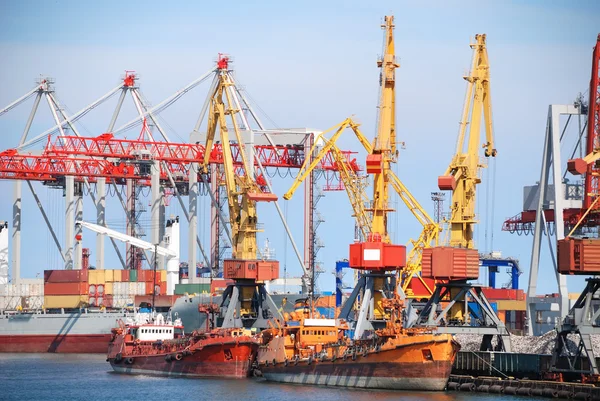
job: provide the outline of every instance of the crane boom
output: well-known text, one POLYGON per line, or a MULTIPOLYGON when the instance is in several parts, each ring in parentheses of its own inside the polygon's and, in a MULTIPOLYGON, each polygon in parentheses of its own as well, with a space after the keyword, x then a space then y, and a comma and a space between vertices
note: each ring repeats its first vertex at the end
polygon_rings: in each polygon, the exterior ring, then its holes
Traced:
POLYGON ((456 151, 444 175, 439 177, 438 184, 440 190, 452 190, 452 201, 450 223, 450 246, 470 249, 474 248, 473 236, 474 226, 477 222, 475 214, 476 194, 476 185, 480 183, 479 170, 486 166, 479 161, 481 118, 483 113, 486 136, 486 140, 483 145, 486 157, 495 157, 497 152, 494 146, 494 140, 492 122, 489 65, 486 44, 486 34, 475 36, 476 42, 469 45, 474 50, 471 70, 468 76, 463 77, 467 82, 467 91, 459 131, 456 151))
MULTIPOLYGON (((359 128, 359 124, 349 118, 323 132, 319 138, 326 143, 309 165, 307 158, 290 189, 283 197, 287 200, 291 199, 298 187, 319 164, 328 152, 332 153, 337 164, 340 177, 343 181, 353 210, 357 225, 365 239, 370 234, 372 225, 372 216, 366 207, 370 202, 364 187, 358 184, 359 177, 348 165, 348 160, 337 148, 336 142, 340 137, 343 130, 350 127, 369 155, 373 150, 372 145, 366 138, 359 128), (323 137, 325 133, 336 130, 335 134, 329 139, 323 137)), ((403 272, 403 290, 407 289, 413 276, 420 271, 422 254, 423 249, 438 245, 439 234, 441 230, 440 225, 435 222, 392 170, 387 170, 388 180, 403 202, 423 227, 422 231, 417 240, 411 240, 412 248, 407 256, 407 264, 403 272)), ((314 145, 310 153, 313 153, 314 145)))
MULTIPOLYGON (((366 210, 366 206, 370 201, 362 185, 360 185, 361 179, 357 173, 357 168, 352 166, 348 159, 337 146, 336 142, 339 138, 341 134, 346 128, 351 127, 359 138, 365 138, 358 129, 358 124, 348 118, 342 122, 320 133, 319 138, 325 143, 314 158, 306 158, 300 170, 300 172, 289 189, 284 196, 284 199, 290 200, 299 186, 309 175, 312 171, 320 165, 322 160, 329 154, 331 154, 337 166, 338 170, 353 209, 353 216, 355 217, 357 226, 365 239, 371 231, 372 217, 366 210), (337 128, 332 138, 328 139, 323 135, 337 128)), ((315 143, 311 149, 309 154, 313 154, 317 141, 315 143)), ((370 147, 370 142, 364 142, 370 147)))
POLYGON ((88 229, 97 233, 106 235, 110 237, 131 245, 141 249, 147 250, 152 252, 156 251, 158 255, 170 257, 178 257, 178 253, 172 250, 160 246, 156 246, 151 243, 129 235, 121 233, 103 226, 83 221, 78 221, 76 224, 88 229))

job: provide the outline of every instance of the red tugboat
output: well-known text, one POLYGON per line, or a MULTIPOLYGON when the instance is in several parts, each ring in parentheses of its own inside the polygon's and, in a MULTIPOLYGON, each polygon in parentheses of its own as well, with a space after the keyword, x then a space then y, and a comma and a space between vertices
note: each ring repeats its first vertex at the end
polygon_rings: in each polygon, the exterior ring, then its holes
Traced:
POLYGON ((118 328, 113 329, 113 337, 110 341, 107 360, 115 371, 121 373, 169 376, 237 378, 244 378, 248 376, 259 346, 258 339, 247 330, 241 329, 215 329, 200 333, 196 332, 186 335, 180 319, 166 322, 161 314, 139 314, 133 322, 125 323, 121 321, 118 328))

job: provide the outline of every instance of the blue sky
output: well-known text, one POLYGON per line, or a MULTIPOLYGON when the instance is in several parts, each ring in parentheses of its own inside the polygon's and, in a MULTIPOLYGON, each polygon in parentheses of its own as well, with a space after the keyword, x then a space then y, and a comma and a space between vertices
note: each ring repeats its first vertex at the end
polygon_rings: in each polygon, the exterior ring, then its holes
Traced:
MULTIPOLYGON (((0 3, 0 106, 6 105, 29 90, 40 73, 56 78, 56 96, 74 112, 117 85, 125 69, 139 72, 141 91, 155 104, 208 70, 219 52, 231 53, 239 81, 276 127, 327 128, 354 114, 369 138, 374 134, 379 74, 375 62, 381 52, 382 34, 379 25, 384 15, 394 13, 396 22, 396 51, 402 67, 397 71, 397 128, 399 140, 406 142, 397 166, 399 177, 430 212, 433 208, 429 193, 436 190, 437 176, 444 172, 453 152, 466 84, 461 77, 470 66, 469 39, 477 33, 486 33, 491 67, 491 86, 497 150, 494 222, 485 216, 485 182, 480 187, 480 227, 476 236, 480 249, 492 248, 519 259, 524 270, 529 269, 531 238, 500 232, 501 222, 522 209, 522 187, 538 180, 548 104, 572 102, 579 92, 588 92, 592 48, 599 30, 600 5, 594 1, 416 2, 390 1, 376 2, 242 2, 156 2, 4 1, 0 3), (486 246, 484 221, 489 224, 486 246), (493 230, 493 247, 488 243, 493 230)), ((347 256, 347 244, 353 241, 353 223, 344 193, 331 192, 321 202, 325 223, 318 229, 325 245, 319 254, 327 273, 321 278, 322 289, 332 289, 334 261, 347 256)), ((31 277, 42 269, 59 267, 59 258, 30 195, 24 187, 23 276, 31 277)), ((198 88, 161 115, 172 140, 186 140, 195 122, 207 90, 207 85, 198 88)), ((281 261, 293 275, 301 272, 290 247, 284 252, 283 230, 272 205, 260 209, 266 232, 281 261)), ((16 146, 31 105, 31 101, 0 117, 0 150, 16 146)), ((115 104, 114 99, 82 119, 81 133, 92 136, 104 133, 115 104)), ((401 205, 391 226, 395 240, 401 244, 418 235, 421 227, 401 205)), ((63 239, 61 220, 62 196, 58 191, 36 186, 63 239)), ((300 193, 286 207, 296 241, 302 240, 300 193)), ((12 183, 0 182, 0 190, 8 195, 0 199, 0 219, 10 220, 12 183)), ((43 104, 30 133, 32 137, 52 125, 48 109, 43 104)), ((109 204, 108 220, 118 229, 124 226, 124 217, 115 204, 109 204)), ((359 145, 348 132, 341 140, 341 147, 359 151, 359 145)), ((117 126, 134 116, 133 107, 127 101, 117 126)), ((275 190, 282 196, 291 181, 274 179, 275 190)), ((553 281, 541 281, 538 292, 554 291, 553 281)), ((94 219, 91 201, 85 201, 85 220, 94 219)), ((542 277, 549 277, 548 254, 543 257, 542 277)), ((571 280, 569 291, 580 291, 582 280, 571 280)), ((117 266, 107 241, 107 264, 117 266)), ((183 215, 173 199, 168 213, 183 215)), ((126 133, 126 137, 137 137, 137 129, 126 133)), ((200 232, 201 237, 208 243, 208 233, 200 232)), ((93 249, 93 236, 88 233, 89 245, 93 249)), ((201 208, 207 209, 208 202, 201 200, 201 208)), ((188 253, 184 242, 182 256, 188 253)))

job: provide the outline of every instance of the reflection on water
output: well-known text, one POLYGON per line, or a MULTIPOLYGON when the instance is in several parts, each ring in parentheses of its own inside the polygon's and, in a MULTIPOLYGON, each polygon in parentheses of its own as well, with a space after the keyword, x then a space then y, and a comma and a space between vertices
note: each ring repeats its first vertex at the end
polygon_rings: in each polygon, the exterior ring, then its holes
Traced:
MULTIPOLYGON (((154 377, 143 375, 132 376, 113 373, 103 355, 35 354, 0 354, 0 400, 72 400, 76 401, 107 400, 117 401, 124 400, 146 401, 153 400, 176 401, 214 400, 243 401, 336 401, 340 400, 399 401, 449 401, 453 400, 490 401, 516 401, 518 397, 471 393, 447 392, 432 393, 351 389, 279 384, 266 382, 262 379, 228 380, 173 378, 154 377)), ((537 400, 529 396, 528 401, 537 400)))

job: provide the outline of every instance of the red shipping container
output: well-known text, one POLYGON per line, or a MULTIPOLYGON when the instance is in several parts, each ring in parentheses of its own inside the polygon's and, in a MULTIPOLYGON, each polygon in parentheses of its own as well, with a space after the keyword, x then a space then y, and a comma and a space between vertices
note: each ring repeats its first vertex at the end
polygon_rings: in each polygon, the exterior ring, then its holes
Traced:
POLYGON ((128 269, 121 271, 121 281, 124 282, 129 282, 130 278, 130 271, 128 269))
POLYGON ((88 282, 88 269, 85 270, 44 270, 44 282, 55 283, 61 283, 84 282, 88 282))
POLYGON ((167 291, 167 284, 166 282, 162 282, 158 285, 160 286, 160 291, 158 295, 165 295, 167 291))
POLYGON ((518 292, 523 290, 504 289, 486 288, 482 288, 483 291, 486 297, 491 300, 518 300, 517 296, 518 292))
POLYGON ((233 284, 234 282, 233 280, 219 279, 213 279, 211 282, 211 290, 210 288, 211 293, 220 292, 222 292, 229 284, 233 284))
POLYGON ((558 273, 572 275, 591 275, 600 274, 600 239, 596 238, 591 239, 587 238, 581 239, 568 238, 558 241, 557 251, 558 267, 558 273))
POLYGON ((150 295, 153 293, 154 285, 155 284, 151 282, 147 282, 145 283, 146 291, 145 289, 145 294, 150 295))
POLYGON ((479 276, 479 258, 478 251, 474 249, 457 248, 449 247, 434 247, 424 249, 422 256, 422 277, 431 278, 442 280, 456 280, 477 279, 479 276))
POLYGON ((111 308, 113 305, 113 295, 105 295, 102 297, 102 301, 100 302, 99 306, 103 306, 106 308, 111 308))
POLYGON ((44 295, 86 295, 88 292, 88 284, 79 282, 59 283, 53 283, 49 282, 44 284, 44 295))

